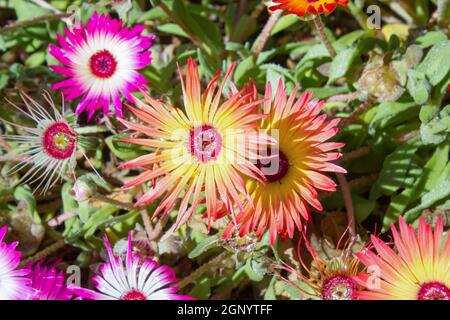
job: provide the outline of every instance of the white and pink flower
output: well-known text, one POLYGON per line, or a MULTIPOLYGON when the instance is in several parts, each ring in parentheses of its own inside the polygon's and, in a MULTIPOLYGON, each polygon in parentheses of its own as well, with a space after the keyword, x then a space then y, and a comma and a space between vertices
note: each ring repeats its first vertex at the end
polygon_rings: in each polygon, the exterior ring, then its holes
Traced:
POLYGON ((65 66, 50 66, 54 71, 68 78, 53 85, 53 89, 61 89, 66 99, 70 101, 81 97, 76 110, 77 115, 87 109, 89 120, 94 115, 95 111, 102 109, 104 113, 108 112, 112 103, 116 114, 122 117, 122 96, 132 102, 131 93, 143 89, 148 80, 137 71, 150 64, 152 57, 149 49, 155 36, 141 36, 145 26, 138 25, 131 28, 123 27, 123 21, 111 18, 107 15, 99 15, 95 12, 85 26, 81 25, 74 27, 72 31, 65 29, 66 38, 57 34, 59 46, 51 44, 49 48, 49 53, 65 66))
POLYGON ((101 275, 94 276, 92 279, 96 287, 97 291, 81 288, 72 288, 72 290, 82 298, 92 300, 190 300, 190 297, 177 294, 179 287, 173 284, 178 281, 172 269, 165 265, 161 266, 154 260, 147 258, 143 259, 132 251, 131 233, 128 238, 128 246, 125 259, 119 256, 115 256, 106 235, 105 238, 105 244, 109 259, 109 262, 104 263, 100 268, 101 275))
POLYGON ((31 272, 27 269, 19 269, 17 268, 20 262, 21 252, 16 250, 15 249, 19 242, 14 242, 10 244, 6 244, 3 240, 7 230, 6 226, 0 227, 0 300, 26 300, 34 295, 34 290, 29 286, 30 282, 29 278, 26 276, 31 272))
POLYGON ((26 167, 30 167, 22 176, 20 182, 33 184, 37 183, 36 189, 42 188, 41 193, 45 194, 64 174, 75 179, 76 154, 79 149, 88 161, 87 157, 79 146, 79 138, 75 130, 76 125, 69 122, 65 114, 64 104, 60 113, 57 108, 52 99, 48 93, 44 93, 43 97, 47 103, 47 107, 42 105, 24 93, 21 94, 26 110, 20 109, 17 105, 12 105, 35 123, 35 126, 27 127, 6 121, 2 119, 2 121, 16 128, 21 133, 17 135, 2 135, 1 137, 14 144, 14 151, 5 157, 18 162, 9 172, 11 174, 19 171, 26 167))

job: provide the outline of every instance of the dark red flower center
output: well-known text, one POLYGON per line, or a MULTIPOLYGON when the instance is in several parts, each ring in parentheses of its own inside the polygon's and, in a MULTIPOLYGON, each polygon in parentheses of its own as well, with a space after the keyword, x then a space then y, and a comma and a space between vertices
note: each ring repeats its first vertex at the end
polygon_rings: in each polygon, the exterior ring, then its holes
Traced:
POLYGON ((288 173, 289 167, 289 161, 286 155, 280 150, 278 150, 278 156, 271 157, 272 153, 270 149, 267 155, 267 159, 259 159, 256 164, 256 165, 261 171, 269 183, 279 181, 288 173))
POLYGON ((43 146, 44 151, 50 156, 55 159, 64 160, 70 158, 73 154, 75 150, 76 146, 76 134, 66 123, 62 122, 55 122, 45 129, 42 140, 43 146))
POLYGON ((133 290, 130 291, 126 293, 122 296, 121 300, 147 300, 146 294, 145 296, 142 292, 133 289, 133 290))
POLYGON ((336 275, 331 277, 324 280, 322 286, 322 298, 325 300, 352 300, 355 298, 355 294, 357 290, 356 284, 352 278, 346 275, 336 275))
POLYGON ((204 162, 208 162, 217 158, 222 148, 222 138, 219 132, 214 128, 208 125, 201 125, 203 126, 196 127, 190 131, 189 144, 190 153, 195 156, 198 161, 204 162))
POLYGON ((423 284, 420 289, 418 295, 418 299, 421 300, 450 300, 450 289, 445 285, 441 283, 437 282, 429 282, 424 284, 423 284))
POLYGON ((113 55, 107 50, 103 50, 98 52, 91 56, 90 61, 90 68, 92 73, 96 76, 103 79, 109 78, 115 73, 117 66, 117 62, 113 55))

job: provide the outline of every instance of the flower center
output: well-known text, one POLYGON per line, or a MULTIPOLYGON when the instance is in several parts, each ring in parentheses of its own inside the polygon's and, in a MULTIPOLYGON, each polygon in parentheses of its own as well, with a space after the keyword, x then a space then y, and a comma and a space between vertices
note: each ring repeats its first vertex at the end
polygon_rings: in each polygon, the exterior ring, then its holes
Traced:
POLYGON ((344 275, 337 275, 324 280, 322 288, 322 296, 324 300, 353 300, 357 289, 355 282, 348 276, 344 275))
MULTIPOLYGON (((286 175, 289 169, 289 161, 286 155, 279 149, 278 157, 271 158, 266 160, 258 160, 256 165, 261 171, 269 183, 279 181, 286 175)), ((269 151, 267 156, 271 156, 271 151, 269 151)))
POLYGON ((189 146, 190 153, 195 156, 198 161, 204 162, 208 162, 217 158, 222 148, 222 138, 219 132, 214 128, 208 125, 201 125, 203 126, 196 127, 190 131, 189 146))
POLYGON ((418 295, 418 299, 421 300, 450 300, 450 289, 445 285, 441 283, 437 282, 429 282, 424 284, 423 284, 420 289, 418 295))
POLYGON ((43 134, 42 142, 44 151, 50 156, 60 160, 64 160, 70 158, 74 152, 76 145, 76 134, 66 123, 62 122, 56 122, 47 127, 43 134))
POLYGON ((121 298, 121 300, 147 300, 146 294, 145 296, 142 292, 133 289, 133 290, 130 291, 124 294, 121 298))
POLYGON ((91 56, 90 61, 90 68, 92 73, 96 76, 103 79, 109 78, 115 73, 117 66, 117 62, 113 55, 107 50, 103 50, 98 52, 91 56))

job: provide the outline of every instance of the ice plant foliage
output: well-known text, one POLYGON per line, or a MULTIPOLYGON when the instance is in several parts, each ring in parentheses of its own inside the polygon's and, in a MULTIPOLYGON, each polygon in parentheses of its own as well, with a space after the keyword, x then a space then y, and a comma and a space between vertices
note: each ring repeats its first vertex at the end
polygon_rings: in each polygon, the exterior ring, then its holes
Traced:
POLYGON ((20 261, 21 252, 14 249, 18 246, 18 241, 7 245, 3 240, 7 230, 6 226, 0 227, 0 300, 25 300, 30 298, 35 292, 29 287, 30 281, 27 275, 31 272, 27 269, 17 269, 20 261))
POLYGON ((67 78, 53 85, 53 89, 61 89, 66 99, 70 101, 81 97, 75 113, 80 114, 86 109, 90 119, 98 109, 102 109, 105 114, 110 110, 111 101, 117 115, 122 117, 122 96, 132 101, 131 93, 143 89, 147 81, 138 71, 151 63, 151 53, 149 49, 155 36, 141 36, 145 26, 139 24, 130 29, 122 25, 123 21, 111 18, 107 15, 99 15, 95 13, 88 21, 86 26, 80 25, 74 27, 73 32, 68 29, 64 30, 66 38, 57 34, 59 46, 51 44, 48 52, 57 59, 63 66, 55 65, 50 68, 67 78))
POLYGON ((39 182, 36 189, 43 185, 43 194, 55 184, 64 173, 74 177, 74 169, 76 162, 76 152, 78 149, 78 138, 73 126, 68 121, 64 115, 64 105, 61 112, 59 112, 49 94, 45 92, 43 96, 47 104, 46 106, 41 105, 37 102, 27 95, 23 94, 22 98, 28 111, 20 110, 16 105, 12 105, 18 109, 25 115, 37 124, 33 127, 27 127, 9 122, 5 120, 2 121, 15 127, 23 132, 21 135, 9 135, 1 136, 6 140, 18 144, 14 157, 18 157, 22 160, 10 170, 16 172, 27 166, 32 166, 21 178, 21 182, 28 182, 30 183, 39 182))
POLYGON ((73 292, 67 287, 66 283, 66 279, 62 271, 58 271, 55 264, 43 265, 42 260, 33 267, 30 276, 31 282, 30 286, 34 289, 35 292, 31 300, 71 300, 75 298, 73 292))
POLYGON ((258 180, 251 177, 246 179, 246 187, 252 200, 244 205, 244 210, 236 215, 237 224, 231 223, 224 234, 225 238, 236 231, 242 236, 256 229, 257 236, 261 237, 268 228, 270 232, 270 242, 274 243, 278 234, 292 238, 294 234, 295 228, 302 230, 303 220, 308 220, 310 216, 310 206, 321 212, 322 206, 318 199, 317 190, 330 191, 335 191, 336 185, 332 180, 323 174, 323 172, 337 172, 346 173, 344 169, 330 162, 339 158, 341 154, 332 150, 342 147, 343 143, 325 142, 337 133, 338 119, 326 120, 326 114, 319 115, 323 106, 323 102, 316 100, 311 100, 312 93, 303 93, 297 100, 298 86, 294 89, 288 97, 281 81, 273 98, 270 82, 266 87, 265 99, 263 110, 269 116, 262 120, 261 128, 278 141, 263 161, 257 163, 268 183, 262 183, 258 180))
POLYGON ((311 255, 313 260, 310 267, 307 267, 303 261, 299 250, 298 254, 302 270, 298 270, 284 263, 274 267, 286 271, 296 279, 307 284, 309 289, 302 288, 294 281, 283 278, 282 279, 305 294, 316 297, 323 300, 353 300, 357 299, 357 293, 361 288, 354 279, 358 272, 360 265, 358 260, 352 251, 352 241, 348 241, 340 248, 341 239, 336 247, 336 251, 333 257, 329 258, 323 258, 313 249, 306 236, 303 232, 303 237, 307 250, 311 255))
POLYGON ((93 281, 95 284, 97 291, 81 288, 73 288, 72 290, 83 298, 93 300, 189 300, 193 298, 177 294, 178 288, 174 283, 178 280, 175 276, 174 271, 167 266, 161 266, 156 262, 148 258, 143 259, 138 255, 133 253, 131 234, 128 235, 128 247, 125 259, 114 255, 112 248, 106 236, 105 237, 105 243, 109 258, 109 262, 104 263, 100 268, 101 275, 94 276, 93 281))
POLYGON ((162 212, 166 214, 174 208, 177 200, 183 193, 175 226, 186 221, 196 209, 202 200, 206 200, 207 214, 208 218, 215 217, 224 203, 228 212, 233 213, 235 209, 242 211, 244 206, 244 198, 250 199, 245 187, 242 175, 252 176, 256 181, 263 179, 255 164, 259 148, 266 147, 273 140, 257 131, 258 121, 265 116, 255 112, 261 101, 248 101, 249 95, 233 94, 225 101, 220 101, 226 80, 230 77, 235 65, 229 69, 217 91, 219 73, 216 74, 207 87, 206 91, 202 94, 197 64, 189 57, 185 83, 180 73, 186 115, 177 108, 162 103, 145 94, 146 103, 136 100, 136 107, 129 108, 145 125, 133 123, 125 120, 120 121, 128 128, 150 138, 125 138, 120 141, 156 148, 155 151, 123 164, 122 168, 141 168, 146 170, 135 179, 124 186, 129 188, 155 179, 159 180, 137 201, 136 206, 148 205, 169 190, 155 211, 155 216, 162 212))
POLYGON ((272 1, 277 4, 269 8, 272 10, 277 10, 279 9, 286 10, 288 14, 290 13, 295 14, 302 17, 308 14, 316 15, 323 14, 330 14, 335 10, 338 5, 347 6, 349 1, 347 0, 274 0, 272 1))
POLYGON ((450 238, 443 239, 443 220, 439 218, 433 232, 430 225, 426 223, 424 217, 420 218, 417 230, 411 225, 407 225, 401 216, 399 223, 400 233, 395 226, 391 226, 395 247, 398 253, 377 237, 372 235, 371 242, 377 253, 367 250, 360 252, 357 256, 361 262, 370 268, 371 273, 364 272, 359 275, 357 279, 360 284, 368 289, 357 294, 361 299, 384 300, 450 300, 450 238))

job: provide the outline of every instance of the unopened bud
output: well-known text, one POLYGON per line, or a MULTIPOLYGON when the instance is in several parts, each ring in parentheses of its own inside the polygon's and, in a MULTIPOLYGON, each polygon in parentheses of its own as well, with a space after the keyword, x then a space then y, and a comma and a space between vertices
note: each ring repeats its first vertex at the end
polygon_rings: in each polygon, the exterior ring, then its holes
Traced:
POLYGON ((389 62, 385 62, 382 56, 374 56, 366 66, 363 71, 358 83, 360 93, 364 96, 379 102, 390 101, 396 101, 405 91, 400 84, 400 80, 391 63, 389 62))
POLYGON ((83 177, 77 179, 71 191, 72 195, 75 200, 79 202, 87 200, 93 195, 96 189, 96 186, 90 179, 83 177))
POLYGON ((124 17, 127 13, 132 7, 132 5, 131 0, 109 0, 109 2, 114 10, 117 12, 120 18, 124 18, 124 17))

